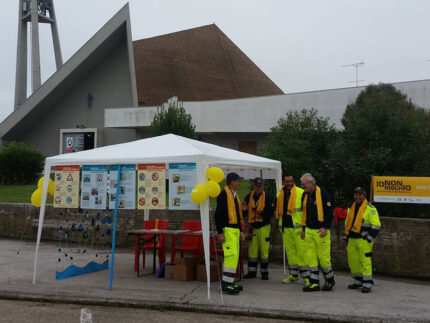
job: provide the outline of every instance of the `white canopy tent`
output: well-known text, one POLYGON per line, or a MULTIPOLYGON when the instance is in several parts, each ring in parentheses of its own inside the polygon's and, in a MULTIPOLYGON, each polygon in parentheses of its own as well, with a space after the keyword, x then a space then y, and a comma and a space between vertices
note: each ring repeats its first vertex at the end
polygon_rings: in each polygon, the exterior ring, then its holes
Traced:
MULTIPOLYGON (((46 158, 44 170, 44 178, 49 178, 51 167, 63 165, 115 165, 157 163, 196 163, 197 173, 197 183, 202 183, 206 181, 206 172, 209 167, 225 165, 258 168, 263 170, 274 169, 276 173, 276 185, 279 190, 281 186, 281 163, 277 161, 198 141, 171 134, 145 139, 68 154, 59 155, 46 158)), ((200 205, 200 210, 207 277, 210 277, 209 224, 209 198, 200 205)), ((43 184, 43 190, 42 201, 40 209, 37 241, 35 255, 33 284, 36 280, 38 254, 44 218, 48 185, 49 181, 45 180, 43 184)), ((210 300, 210 281, 207 281, 208 297, 210 300)))

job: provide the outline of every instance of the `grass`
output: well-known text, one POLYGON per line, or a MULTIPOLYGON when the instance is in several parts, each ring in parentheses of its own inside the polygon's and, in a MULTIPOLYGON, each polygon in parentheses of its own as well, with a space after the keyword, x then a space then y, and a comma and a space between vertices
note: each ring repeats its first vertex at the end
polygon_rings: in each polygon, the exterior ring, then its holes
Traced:
MULTIPOLYGON (((0 185, 0 203, 31 203, 30 199, 32 194, 37 188, 37 184, 31 184, 27 185, 0 185)), ((48 195, 47 203, 52 205, 52 197, 48 195)))

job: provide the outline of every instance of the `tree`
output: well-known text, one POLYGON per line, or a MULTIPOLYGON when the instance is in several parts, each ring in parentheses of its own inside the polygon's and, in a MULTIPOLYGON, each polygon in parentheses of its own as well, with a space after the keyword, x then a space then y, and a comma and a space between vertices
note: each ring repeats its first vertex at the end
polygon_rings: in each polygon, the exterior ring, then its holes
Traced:
POLYGON ((157 136, 170 133, 178 135, 189 138, 195 138, 195 126, 192 122, 192 118, 190 114, 187 114, 182 104, 178 104, 178 101, 173 103, 169 103, 168 109, 162 106, 158 108, 153 120, 151 124, 151 132, 153 136, 157 136))
MULTIPOLYGON (((338 168, 345 178, 343 187, 338 188, 346 192, 351 192, 354 186, 361 185, 370 189, 371 175, 422 176, 428 176, 430 172, 430 113, 412 103, 406 96, 389 84, 370 85, 359 94, 354 103, 348 105, 342 119, 342 123, 345 129, 342 136, 342 144, 337 149, 342 163, 342 169, 338 168)), ((403 209, 398 207, 392 207, 390 212, 394 212, 403 209)))
POLYGON ((292 174, 297 182, 301 175, 309 171, 317 180, 319 185, 326 187, 330 184, 329 169, 329 160, 330 146, 336 138, 337 131, 333 125, 329 123, 329 119, 319 116, 316 109, 312 108, 299 111, 289 111, 286 116, 279 119, 276 126, 271 129, 261 153, 266 157, 280 160, 284 171, 292 174))
POLYGON ((13 142, 0 147, 0 184, 31 184, 36 183, 42 171, 44 163, 44 156, 39 152, 28 146, 22 142, 13 142))

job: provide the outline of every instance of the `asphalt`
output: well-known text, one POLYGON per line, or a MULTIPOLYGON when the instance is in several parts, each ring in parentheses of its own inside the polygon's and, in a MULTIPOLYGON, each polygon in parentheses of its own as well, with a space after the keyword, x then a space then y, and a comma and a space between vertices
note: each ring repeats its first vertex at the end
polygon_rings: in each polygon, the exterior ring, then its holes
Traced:
MULTIPOLYGON (((58 261, 58 248, 65 248, 55 243, 41 243, 38 271, 36 283, 32 284, 35 242, 0 239, 0 298, 77 304, 135 307, 168 310, 193 311, 213 313, 243 315, 272 318, 316 321, 363 322, 430 322, 430 282, 400 279, 380 276, 375 276, 375 286, 370 294, 364 294, 357 290, 350 290, 345 287, 352 281, 346 273, 335 273, 336 285, 333 291, 304 293, 300 283, 288 285, 280 283, 284 275, 282 266, 278 264, 270 264, 270 277, 268 281, 257 279, 242 281, 244 289, 238 296, 221 294, 218 283, 211 283, 211 300, 207 299, 206 283, 195 281, 184 282, 167 279, 156 278, 152 273, 151 256, 147 255, 147 267, 139 279, 134 271, 134 259, 133 250, 116 250, 113 287, 109 290, 109 270, 77 276, 62 280, 55 280, 55 271, 60 269, 58 261)), ((86 249, 87 254, 95 254, 96 250, 86 249)))

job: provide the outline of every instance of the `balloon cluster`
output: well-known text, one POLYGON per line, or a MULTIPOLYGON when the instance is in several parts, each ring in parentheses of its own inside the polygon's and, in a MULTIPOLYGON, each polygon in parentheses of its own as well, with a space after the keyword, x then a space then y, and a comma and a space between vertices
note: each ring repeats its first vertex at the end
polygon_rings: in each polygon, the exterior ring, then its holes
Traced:
POLYGON ((216 197, 221 193, 221 188, 219 184, 224 178, 224 173, 220 168, 216 167, 212 167, 207 169, 207 177, 209 180, 205 183, 201 183, 196 185, 193 189, 191 193, 191 198, 194 203, 199 204, 203 203, 207 198, 208 196, 212 197, 216 197))
MULTIPOLYGON (((38 188, 32 193, 31 197, 31 201, 32 205, 36 207, 40 207, 41 206, 42 196, 42 191, 43 187, 44 177, 43 178, 42 176, 38 182, 38 188)), ((48 192, 52 197, 54 194, 54 182, 50 179, 49 178, 48 188, 48 192)))

